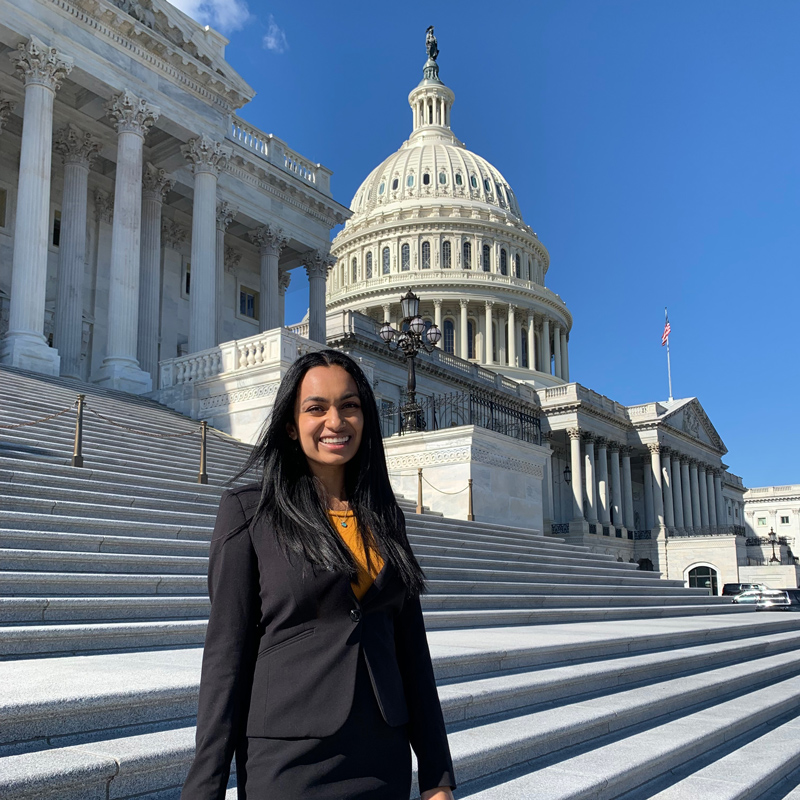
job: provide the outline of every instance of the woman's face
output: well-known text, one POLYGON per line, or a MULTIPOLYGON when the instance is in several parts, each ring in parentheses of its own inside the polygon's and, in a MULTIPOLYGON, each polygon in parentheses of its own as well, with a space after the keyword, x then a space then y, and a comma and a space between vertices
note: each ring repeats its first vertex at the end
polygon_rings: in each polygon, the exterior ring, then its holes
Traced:
POLYGON ((287 424, 287 433, 292 439, 297 440, 308 461, 313 474, 327 472, 332 468, 343 467, 357 452, 361 442, 364 422, 361 402, 355 382, 348 372, 338 365, 312 367, 305 375, 300 383, 295 402, 294 424, 287 424))

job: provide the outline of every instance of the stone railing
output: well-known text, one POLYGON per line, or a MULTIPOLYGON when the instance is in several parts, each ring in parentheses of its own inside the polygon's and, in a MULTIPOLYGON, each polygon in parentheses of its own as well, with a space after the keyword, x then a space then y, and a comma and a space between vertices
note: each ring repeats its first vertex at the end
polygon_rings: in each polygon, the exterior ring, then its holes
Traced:
POLYGON ((331 171, 319 164, 314 164, 294 151, 284 142, 271 134, 266 134, 232 114, 227 138, 275 166, 295 176, 324 194, 330 196, 330 181, 331 171))
POLYGON ((687 537, 710 536, 728 536, 733 535, 742 537, 746 537, 746 530, 744 526, 734 525, 724 525, 720 526, 710 526, 694 529, 687 529, 667 528, 667 535, 670 537, 687 537))
POLYGON ((789 494, 800 494, 800 484, 794 484, 794 485, 759 487, 749 489, 745 495, 745 499, 750 499, 750 497, 757 495, 761 497, 765 497, 789 494))
POLYGON ((546 388, 544 392, 545 402, 554 401, 585 404, 608 414, 627 424, 629 420, 626 407, 577 383, 570 383, 565 385, 546 388))
POLYGON ((289 330, 299 336, 303 337, 308 338, 310 326, 309 322, 302 322, 288 326, 289 330))
POLYGON ((283 362, 290 363, 311 350, 325 349, 323 345, 318 344, 281 328, 277 328, 244 339, 228 341, 213 348, 160 362, 159 389, 165 389, 216 377, 221 374, 240 372, 283 362))

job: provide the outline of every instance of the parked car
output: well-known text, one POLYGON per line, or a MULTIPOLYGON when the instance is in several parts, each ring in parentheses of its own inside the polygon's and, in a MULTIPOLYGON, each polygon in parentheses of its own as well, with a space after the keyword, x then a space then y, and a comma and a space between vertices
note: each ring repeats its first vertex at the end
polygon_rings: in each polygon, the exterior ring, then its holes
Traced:
POLYGON ((800 589, 786 589, 784 590, 769 590, 761 593, 762 597, 758 603, 758 607, 767 610, 800 611, 800 589))
POLYGON ((728 583, 723 585, 722 596, 734 596, 749 590, 765 590, 768 588, 765 584, 755 583, 728 583))
POLYGON ((757 605, 761 602, 763 591, 758 589, 744 591, 737 594, 732 598, 732 603, 741 604, 757 605))

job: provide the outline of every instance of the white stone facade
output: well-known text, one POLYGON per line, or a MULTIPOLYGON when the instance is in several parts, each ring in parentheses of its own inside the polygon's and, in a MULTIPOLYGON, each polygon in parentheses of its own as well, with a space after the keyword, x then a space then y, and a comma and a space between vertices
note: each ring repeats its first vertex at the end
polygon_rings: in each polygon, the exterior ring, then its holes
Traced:
POLYGON ((317 299, 311 310, 312 337, 325 340, 324 279, 330 264, 330 229, 350 216, 331 196, 329 170, 296 154, 283 142, 250 126, 236 114, 254 93, 224 59, 226 39, 160 0, 0 0, 0 142, 0 362, 51 374, 61 374, 136 393, 157 387, 158 362, 282 325, 283 300, 293 268, 306 267, 317 299))

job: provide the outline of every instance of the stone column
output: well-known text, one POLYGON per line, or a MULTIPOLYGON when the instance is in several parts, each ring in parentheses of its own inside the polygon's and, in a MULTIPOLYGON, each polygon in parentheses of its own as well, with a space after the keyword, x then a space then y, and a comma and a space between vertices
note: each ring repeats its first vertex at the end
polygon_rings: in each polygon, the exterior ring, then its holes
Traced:
POLYGON ((281 327, 285 327, 285 295, 291 280, 291 276, 290 271, 286 270, 280 272, 279 277, 280 307, 280 323, 281 327))
POLYGON ((681 465, 677 452, 672 462, 672 477, 675 523, 677 528, 682 530, 685 528, 684 507, 684 497, 682 488, 681 465))
POLYGON ((20 45, 11 57, 25 84, 25 95, 14 235, 10 300, 9 327, 0 346, 0 362, 10 365, 50 375, 59 375, 59 352, 48 346, 43 334, 44 326, 49 228, 49 213, 53 126, 53 110, 55 94, 63 80, 72 70, 74 61, 33 37, 20 45))
POLYGON ((583 476, 581 454, 581 442, 582 432, 580 428, 571 428, 566 431, 570 439, 570 450, 572 481, 573 511, 573 520, 584 520, 583 497, 583 476))
POLYGON ((258 244, 261 258, 260 271, 260 297, 259 328, 261 332, 279 327, 280 319, 279 274, 278 262, 281 250, 286 246, 288 240, 283 234, 282 230, 267 225, 261 227, 250 233, 251 240, 258 244))
POLYGON ((504 366, 508 363, 507 358, 506 335, 505 337, 506 325, 506 313, 504 308, 500 307, 497 312, 497 328, 498 332, 497 351, 497 363, 504 366))
POLYGON ((710 523, 708 500, 707 481, 706 464, 698 464, 698 477, 700 501, 700 506, 701 524, 704 530, 708 530, 710 523))
MULTIPOLYGON (((384 318, 384 322, 391 322, 391 306, 388 302, 382 305, 384 318)), ((439 301, 440 307, 441 309, 441 301, 439 301)))
MULTIPOLYGON (((215 343, 218 344, 224 341, 225 279, 225 233, 228 227, 238 212, 238 208, 227 201, 223 201, 217 204, 216 217, 216 247, 215 270, 216 281, 215 296, 216 300, 215 343)), ((234 298, 234 304, 238 303, 238 298, 234 298)))
POLYGON ((613 441, 609 445, 611 464, 612 511, 613 509, 612 521, 615 526, 623 527, 622 510, 622 482, 620 472, 620 466, 619 455, 620 445, 613 441))
POLYGON ((315 251, 311 251, 304 256, 304 262, 309 282, 309 339, 326 345, 326 280, 328 272, 335 262, 326 254, 315 251))
POLYGON ((700 504, 700 498, 698 474, 697 461, 692 459, 689 466, 690 474, 692 513, 693 521, 695 529, 698 530, 702 527, 700 504))
POLYGON ((468 301, 464 299, 460 300, 460 357, 465 360, 468 360, 469 356, 468 337, 468 301))
POLYGON ((215 294, 217 286, 216 267, 216 193, 219 170, 225 166, 231 154, 231 149, 204 135, 190 140, 180 148, 184 156, 191 165, 194 173, 194 186, 191 253, 190 308, 188 351, 192 353, 208 349, 216 345, 216 299, 215 294))
POLYGON ((517 358, 516 345, 517 339, 516 322, 516 318, 515 314, 516 308, 513 304, 509 304, 508 309, 508 365, 511 367, 517 367, 517 358))
POLYGON ((654 498, 652 472, 652 464, 648 464, 643 458, 643 480, 645 500, 645 513, 644 528, 651 530, 656 526, 656 519, 654 507, 654 498))
POLYGON ((542 371, 549 375, 551 372, 551 359, 549 318, 545 316, 543 319, 542 328, 543 366, 542 371))
POLYGON ((671 528, 675 527, 674 511, 674 505, 671 474, 670 451, 668 448, 662 448, 661 456, 662 470, 662 483, 664 503, 664 520, 667 528, 671 528))
POLYGON ((597 437, 597 504, 598 518, 601 524, 606 525, 610 525, 609 490, 608 459, 607 450, 607 441, 601 437, 597 437))
POLYGON ((651 478, 652 484, 654 523, 653 527, 658 528, 663 528, 665 524, 664 507, 662 492, 662 471, 660 453, 661 449, 659 443, 649 443, 647 446, 651 456, 651 478))
POLYGON ((622 447, 623 494, 623 522, 625 527, 629 530, 634 530, 634 517, 631 470, 631 447, 622 447))
POLYGON ((139 394, 151 391, 152 383, 150 374, 142 370, 137 359, 139 311, 143 149, 145 134, 159 117, 160 110, 126 90, 111 100, 107 107, 108 115, 113 121, 118 132, 117 155, 108 312, 109 321, 107 354, 92 381, 103 386, 139 394))
POLYGON ((88 183, 90 166, 100 149, 100 141, 70 123, 55 134, 54 150, 62 156, 64 167, 64 179, 61 212, 61 233, 59 249, 58 281, 54 325, 53 343, 60 357, 60 374, 67 377, 81 378, 81 355, 83 324, 83 293, 85 265, 86 260, 88 183))
MULTIPOLYGON (((437 298, 438 299, 434 299, 434 322, 441 332, 442 328, 442 300, 437 298)), ((436 346, 437 348, 442 349, 443 347, 443 334, 436 346)), ((388 319, 388 304, 384 305, 385 319, 388 319)))
POLYGON ((554 368, 554 372, 555 376, 561 378, 562 376, 561 342, 559 323, 553 323, 553 336, 554 368))
POLYGON ((568 347, 567 332, 565 328, 561 330, 562 367, 562 379, 569 382, 569 370, 568 347))
POLYGON ((493 318, 492 311, 493 301, 487 300, 485 303, 485 326, 486 330, 485 341, 485 357, 484 362, 487 366, 493 364, 493 331, 492 324, 493 318))
POLYGON ((727 526, 727 517, 725 510, 721 476, 723 471, 718 469, 714 471, 714 491, 716 503, 717 523, 718 526, 727 526))
POLYGON ((148 163, 144 172, 142 194, 142 217, 137 356, 141 369, 150 374, 154 387, 158 379, 158 357, 161 285, 161 216, 164 197, 174 184, 174 180, 165 171, 148 163))
POLYGON ((587 502, 587 518, 589 522, 594 523, 598 521, 597 511, 596 488, 595 456, 594 451, 594 436, 590 433, 584 433, 585 462, 585 478, 587 502))
POLYGON ((535 315, 531 312, 529 312, 527 318, 527 324, 528 360, 528 365, 530 370, 536 370, 537 363, 536 358, 535 333, 535 315))
POLYGON ((714 475, 714 470, 709 467, 706 472, 709 517, 710 525, 712 529, 716 528, 718 524, 715 494, 714 475))
POLYGON ((683 498, 684 520, 685 527, 690 530, 694 527, 693 515, 692 510, 691 485, 689 473, 689 463, 687 458, 681 458, 681 480, 683 491, 683 498))

